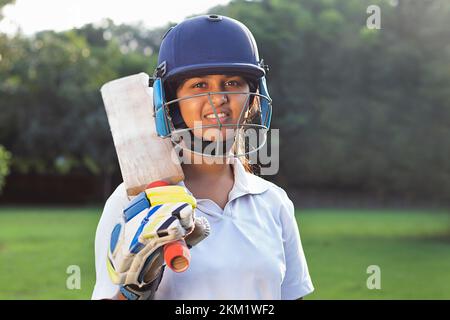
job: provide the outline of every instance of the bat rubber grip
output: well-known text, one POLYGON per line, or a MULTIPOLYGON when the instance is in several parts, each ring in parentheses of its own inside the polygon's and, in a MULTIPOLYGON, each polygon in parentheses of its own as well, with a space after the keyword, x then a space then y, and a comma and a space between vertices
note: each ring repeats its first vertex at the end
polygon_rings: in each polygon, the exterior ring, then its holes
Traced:
POLYGON ((178 273, 186 271, 188 269, 190 262, 190 253, 184 240, 179 240, 166 244, 164 247, 164 258, 166 263, 173 271, 178 273))
MULTIPOLYGON (((168 267, 177 273, 186 271, 188 269, 190 262, 190 252, 184 240, 184 239, 172 242, 165 245, 163 249, 164 253, 164 259, 168 267)), ((158 187, 170 185, 164 181, 156 181, 149 184, 147 187, 148 188, 158 187)))

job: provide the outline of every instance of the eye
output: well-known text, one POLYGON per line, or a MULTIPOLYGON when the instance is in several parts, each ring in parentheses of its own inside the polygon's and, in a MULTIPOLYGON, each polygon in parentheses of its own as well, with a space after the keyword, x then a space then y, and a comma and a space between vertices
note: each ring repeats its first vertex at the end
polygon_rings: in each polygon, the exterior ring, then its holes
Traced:
POLYGON ((225 83, 226 86, 237 87, 241 86, 241 82, 237 80, 230 80, 225 83))
POLYGON ((207 86, 206 82, 196 82, 198 83, 193 84, 192 88, 206 88, 206 84, 207 86))

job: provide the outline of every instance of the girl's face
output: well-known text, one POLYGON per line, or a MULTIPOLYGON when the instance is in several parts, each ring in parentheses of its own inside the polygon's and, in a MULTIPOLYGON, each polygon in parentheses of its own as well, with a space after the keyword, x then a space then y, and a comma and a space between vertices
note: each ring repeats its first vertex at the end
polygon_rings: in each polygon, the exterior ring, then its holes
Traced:
POLYGON ((217 139, 228 139, 233 136, 236 127, 230 126, 225 126, 220 129, 216 126, 220 124, 228 124, 237 125, 242 111, 244 113, 240 122, 245 118, 245 114, 248 103, 249 86, 246 80, 240 76, 224 75, 206 75, 187 79, 179 86, 176 92, 177 98, 181 98, 211 92, 225 92, 221 94, 204 95, 179 101, 179 106, 181 114, 186 124, 190 128, 212 125, 216 127, 211 128, 195 129, 193 131, 194 135, 202 139, 213 141, 217 139), (225 94, 228 92, 241 92, 244 94, 225 94), (218 117, 214 114, 212 103, 218 117))

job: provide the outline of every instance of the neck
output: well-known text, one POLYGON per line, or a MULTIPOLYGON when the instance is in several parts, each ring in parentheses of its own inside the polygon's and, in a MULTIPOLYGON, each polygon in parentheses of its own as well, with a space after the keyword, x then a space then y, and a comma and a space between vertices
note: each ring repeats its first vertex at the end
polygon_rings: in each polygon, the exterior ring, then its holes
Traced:
POLYGON ((190 154, 184 153, 183 156, 185 160, 190 158, 190 161, 185 161, 182 165, 186 180, 213 179, 215 179, 228 175, 234 176, 233 175, 230 158, 216 158, 206 157, 199 155, 191 153, 190 154))

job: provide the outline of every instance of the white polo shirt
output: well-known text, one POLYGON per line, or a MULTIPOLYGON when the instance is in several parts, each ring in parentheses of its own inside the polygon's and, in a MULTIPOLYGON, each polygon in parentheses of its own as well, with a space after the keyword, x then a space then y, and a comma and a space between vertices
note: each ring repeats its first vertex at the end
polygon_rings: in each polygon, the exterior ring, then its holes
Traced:
MULTIPOLYGON (((209 299, 213 300, 232 299, 266 300, 295 299, 305 296, 314 290, 308 270, 294 213, 294 206, 283 189, 261 178, 246 172, 240 161, 233 161, 235 182, 223 211, 212 199, 197 199, 196 216, 205 216, 211 225, 211 235, 191 249, 191 262, 188 270, 182 273, 175 273, 167 267, 154 299, 209 299)), ((114 192, 107 201, 97 229, 95 243, 96 269, 96 282, 92 299, 112 298, 117 292, 118 286, 113 284, 109 278, 106 266, 106 257, 111 233, 128 201, 123 183, 114 192)))

